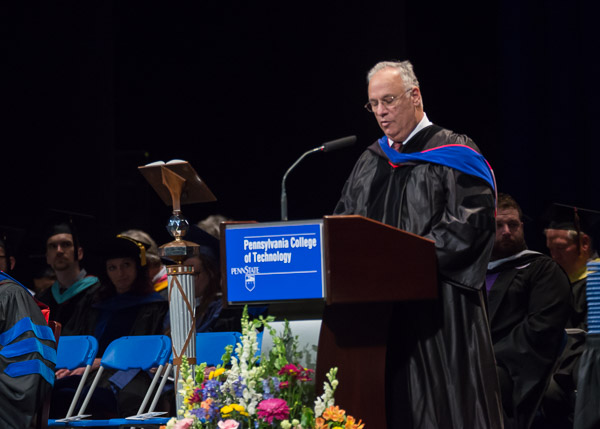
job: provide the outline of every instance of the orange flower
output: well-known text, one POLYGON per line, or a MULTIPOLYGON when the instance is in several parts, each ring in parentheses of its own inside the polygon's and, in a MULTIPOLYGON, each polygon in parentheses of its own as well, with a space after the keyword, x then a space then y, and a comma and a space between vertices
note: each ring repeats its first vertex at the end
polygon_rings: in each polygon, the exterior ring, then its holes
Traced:
POLYGON ((336 422, 343 422, 345 413, 345 410, 339 408, 339 406, 330 406, 323 412, 323 416, 326 420, 330 420, 336 422))
POLYGON ((363 429, 364 427, 364 422, 363 424, 361 419, 357 423, 354 417, 349 415, 348 415, 346 420, 345 429, 363 429))
POLYGON ((200 407, 208 411, 210 408, 211 403, 212 405, 213 399, 211 398, 209 398, 204 401, 201 402, 200 407))
POLYGON ((319 417, 320 418, 317 418, 315 422, 316 424, 315 429, 322 429, 327 427, 323 418, 319 417))

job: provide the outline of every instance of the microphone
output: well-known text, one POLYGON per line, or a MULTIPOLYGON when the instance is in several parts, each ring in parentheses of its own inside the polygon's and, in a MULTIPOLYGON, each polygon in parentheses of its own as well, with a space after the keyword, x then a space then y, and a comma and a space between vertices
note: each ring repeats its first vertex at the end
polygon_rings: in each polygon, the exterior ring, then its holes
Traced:
POLYGON ((309 154, 320 151, 323 152, 328 152, 343 148, 352 145, 356 142, 357 138, 355 135, 352 135, 327 142, 318 147, 305 152, 285 173, 282 180, 281 191, 281 221, 288 221, 287 204, 287 196, 285 188, 285 182, 287 177, 293 168, 294 168, 309 154))

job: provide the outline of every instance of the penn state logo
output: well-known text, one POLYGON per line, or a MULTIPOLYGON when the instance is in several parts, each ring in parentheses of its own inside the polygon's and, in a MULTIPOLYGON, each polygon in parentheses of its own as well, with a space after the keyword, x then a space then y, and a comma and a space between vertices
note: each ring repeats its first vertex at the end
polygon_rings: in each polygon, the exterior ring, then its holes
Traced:
POLYGON ((255 275, 253 274, 246 274, 245 277, 245 286, 248 291, 251 292, 254 290, 255 286, 255 275))

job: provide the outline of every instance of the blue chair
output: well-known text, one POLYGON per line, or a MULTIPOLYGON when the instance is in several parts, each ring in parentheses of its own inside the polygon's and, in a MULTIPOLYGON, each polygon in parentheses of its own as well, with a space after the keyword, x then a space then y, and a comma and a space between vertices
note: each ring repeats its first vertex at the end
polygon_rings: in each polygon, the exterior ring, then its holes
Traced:
POLYGON ((52 427, 57 426, 65 426, 64 422, 80 419, 86 416, 73 416, 74 410, 92 366, 93 362, 96 357, 98 350, 98 341, 92 336, 61 336, 58 344, 56 370, 63 369, 73 370, 85 366, 85 370, 79 383, 72 401, 66 416, 61 419, 48 419, 48 426, 52 427))
POLYGON ((196 334, 196 362, 199 364, 206 362, 207 366, 216 366, 222 363, 222 357, 225 352, 225 347, 232 344, 234 351, 231 355, 235 355, 235 347, 241 338, 241 333, 232 331, 227 332, 204 332, 196 334))
MULTIPOLYGON (((157 368, 157 374, 161 374, 164 366, 169 360, 171 353, 171 339, 164 335, 150 335, 146 336, 132 336, 122 337, 109 344, 102 358, 100 367, 84 400, 78 415, 83 415, 103 372, 105 368, 109 368, 124 371, 132 369, 147 371, 153 368, 157 368)), ((162 391, 155 389, 161 377, 153 377, 152 382, 144 397, 136 415, 118 419, 102 420, 80 420, 67 422, 67 427, 158 427, 167 423, 170 418, 164 418, 156 417, 167 413, 163 412, 154 412, 154 408, 162 391), (154 396, 148 411, 143 411, 154 396)))

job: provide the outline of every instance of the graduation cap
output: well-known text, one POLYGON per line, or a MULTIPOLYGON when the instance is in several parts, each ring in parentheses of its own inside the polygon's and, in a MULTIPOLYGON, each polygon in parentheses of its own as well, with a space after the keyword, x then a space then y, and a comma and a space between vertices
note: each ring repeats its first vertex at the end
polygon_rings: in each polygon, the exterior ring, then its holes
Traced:
POLYGON ((42 235, 43 245, 45 246, 49 238, 58 234, 71 234, 75 248, 84 247, 97 241, 95 234, 97 231, 96 218, 88 214, 52 208, 47 210, 44 218, 42 235))
POLYGON ((91 226, 95 221, 95 217, 87 214, 69 211, 54 209, 48 209, 44 225, 44 245, 48 239, 54 235, 65 233, 72 235, 75 248, 80 248, 82 242, 90 238, 91 226))
POLYGON ((84 248, 84 262, 80 260, 80 266, 87 269, 95 264, 93 260, 93 251, 98 244, 100 235, 105 229, 100 226, 96 220, 95 216, 89 214, 52 208, 46 208, 35 220, 28 232, 27 245, 27 254, 29 259, 35 262, 36 270, 41 270, 45 269, 45 263, 46 247, 48 239, 54 235, 63 233, 70 234, 73 238, 73 242, 75 249, 84 248))
POLYGON ((146 252, 149 245, 127 236, 119 234, 104 240, 99 248, 99 255, 104 262, 109 259, 122 258, 131 258, 140 262, 141 267, 146 265, 146 252))
POLYGON ((554 203, 547 209, 544 218, 546 225, 546 229, 552 229, 574 231, 576 235, 575 241, 579 252, 581 234, 584 233, 591 237, 594 243, 600 236, 600 212, 569 205, 554 203))
POLYGON ((159 259, 158 251, 158 247, 154 239, 146 232, 142 230, 138 229, 129 229, 121 232, 119 235, 120 236, 128 237, 139 242, 143 244, 146 250, 146 256, 151 255, 159 259))
POLYGON ((184 237, 185 241, 193 242, 199 246, 199 254, 204 257, 208 258, 212 262, 218 266, 220 262, 220 241, 215 237, 196 225, 195 224, 191 224, 188 231, 184 237))

